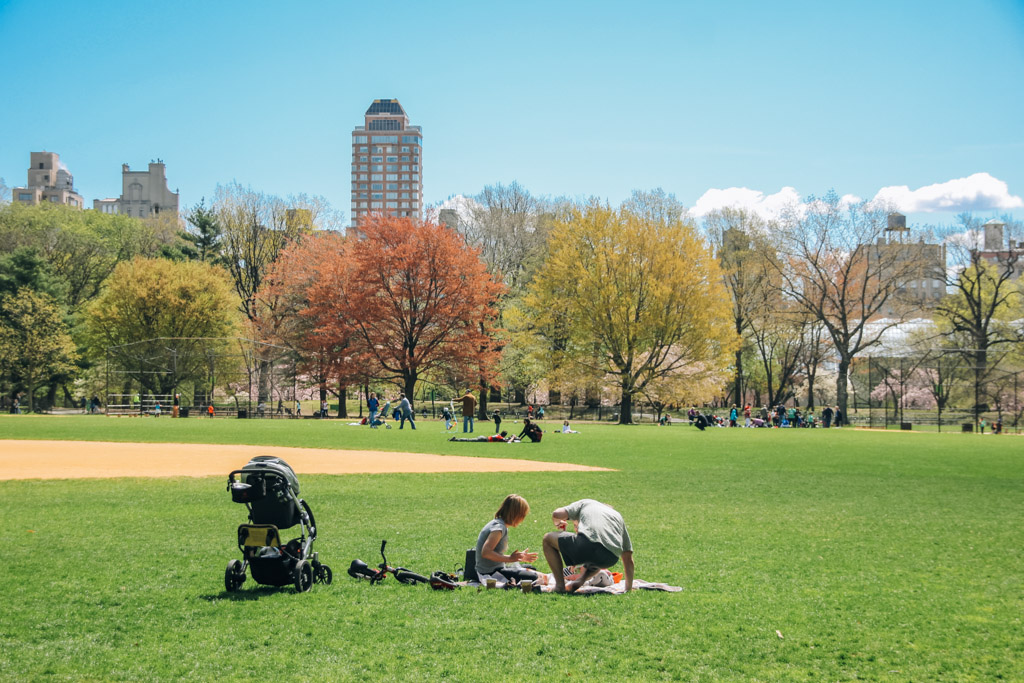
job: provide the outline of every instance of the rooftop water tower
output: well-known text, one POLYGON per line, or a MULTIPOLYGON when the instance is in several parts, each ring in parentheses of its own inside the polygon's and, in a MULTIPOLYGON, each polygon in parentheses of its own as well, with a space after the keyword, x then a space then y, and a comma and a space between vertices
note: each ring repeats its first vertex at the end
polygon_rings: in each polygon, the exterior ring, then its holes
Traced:
POLYGON ((997 219, 992 219, 984 224, 984 251, 1000 251, 1004 248, 1003 236, 1005 224, 997 219))

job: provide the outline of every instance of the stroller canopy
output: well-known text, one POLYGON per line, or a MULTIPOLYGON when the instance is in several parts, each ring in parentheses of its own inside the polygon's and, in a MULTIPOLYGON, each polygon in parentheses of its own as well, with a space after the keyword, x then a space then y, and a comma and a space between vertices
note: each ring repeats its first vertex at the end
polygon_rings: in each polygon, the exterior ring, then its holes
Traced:
POLYGON ((282 459, 272 456, 255 456, 242 468, 242 472, 246 474, 260 472, 277 474, 286 480, 289 487, 297 497, 300 491, 297 477, 293 469, 282 459))

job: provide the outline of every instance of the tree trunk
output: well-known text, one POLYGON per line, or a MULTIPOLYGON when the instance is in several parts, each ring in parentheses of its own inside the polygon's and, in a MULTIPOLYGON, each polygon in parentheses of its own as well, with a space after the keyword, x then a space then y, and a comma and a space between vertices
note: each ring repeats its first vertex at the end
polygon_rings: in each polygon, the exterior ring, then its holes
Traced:
POLYGON ((734 383, 734 404, 738 406, 744 405, 742 380, 743 376, 742 349, 738 348, 735 353, 735 365, 736 369, 734 383))
POLYGON ((633 424, 632 411, 633 396, 631 390, 624 386, 623 385, 621 394, 619 420, 618 424, 622 425, 633 424))
POLYGON ((836 401, 842 413, 843 420, 849 424, 849 414, 847 408, 847 397, 848 373, 851 362, 849 358, 841 357, 838 366, 838 372, 836 382, 836 401))
POLYGON ((480 390, 477 418, 483 420, 488 419, 488 400, 490 391, 485 380, 481 379, 481 385, 484 387, 480 390))
POLYGON ((339 397, 338 418, 348 418, 347 407, 347 385, 339 385, 339 397))
POLYGON ((258 395, 258 402, 269 402, 270 388, 271 362, 262 358, 259 362, 258 395))
POLYGON ((416 374, 411 372, 403 376, 404 392, 410 403, 410 405, 414 405, 414 394, 417 378, 416 374))
POLYGON ((976 350, 973 354, 974 366, 973 370, 974 378, 974 421, 976 428, 979 423, 981 415, 989 407, 983 401, 982 396, 986 394, 984 385, 987 366, 987 350, 986 346, 987 340, 975 339, 975 346, 976 350))

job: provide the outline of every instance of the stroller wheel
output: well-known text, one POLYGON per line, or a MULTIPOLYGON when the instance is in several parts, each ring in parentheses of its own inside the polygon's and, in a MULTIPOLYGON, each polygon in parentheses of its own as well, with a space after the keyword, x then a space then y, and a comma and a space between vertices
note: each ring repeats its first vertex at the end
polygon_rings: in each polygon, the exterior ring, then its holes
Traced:
POLYGON ((309 591, 313 584, 313 570, 311 565, 305 561, 299 561, 296 565, 293 571, 295 586, 297 592, 305 592, 309 591))
POLYGON ((325 585, 329 585, 332 583, 333 577, 332 571, 329 566, 325 564, 321 564, 318 570, 316 578, 317 581, 325 585))
POLYGON ((244 582, 246 577, 242 563, 237 560, 233 560, 228 563, 225 573, 225 589, 229 592, 233 592, 239 589, 244 582))

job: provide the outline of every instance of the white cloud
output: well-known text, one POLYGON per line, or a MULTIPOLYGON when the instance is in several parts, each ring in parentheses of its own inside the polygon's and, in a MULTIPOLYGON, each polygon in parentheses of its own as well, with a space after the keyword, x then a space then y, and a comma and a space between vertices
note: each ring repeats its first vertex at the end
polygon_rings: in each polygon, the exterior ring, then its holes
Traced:
POLYGON ((766 195, 763 192, 746 188, 733 187, 724 189, 708 189, 696 202, 691 212, 695 216, 701 217, 717 209, 726 208, 733 208, 744 209, 767 218, 775 218, 788 207, 800 203, 800 197, 794 187, 784 187, 777 193, 766 195))
POLYGON ((917 213, 1004 210, 1024 207, 1024 201, 1021 197, 1010 194, 1007 183, 998 179, 987 173, 976 173, 967 177, 955 179, 922 187, 911 191, 908 186, 891 186, 880 189, 872 201, 885 203, 894 206, 903 213, 917 213))
MULTIPOLYGON (((934 184, 912 190, 907 186, 891 186, 880 189, 870 203, 881 202, 906 214, 918 213, 1005 210, 1024 208, 1024 198, 1009 193, 1008 184, 987 173, 977 173, 967 177, 934 184)), ((746 209, 767 219, 777 218, 787 208, 793 207, 799 212, 804 211, 804 203, 795 188, 787 186, 772 195, 743 187, 707 190, 696 202, 691 213, 700 218, 714 210, 724 208, 746 209)), ((841 196, 840 203, 844 208, 862 201, 860 197, 850 194, 841 196)))

